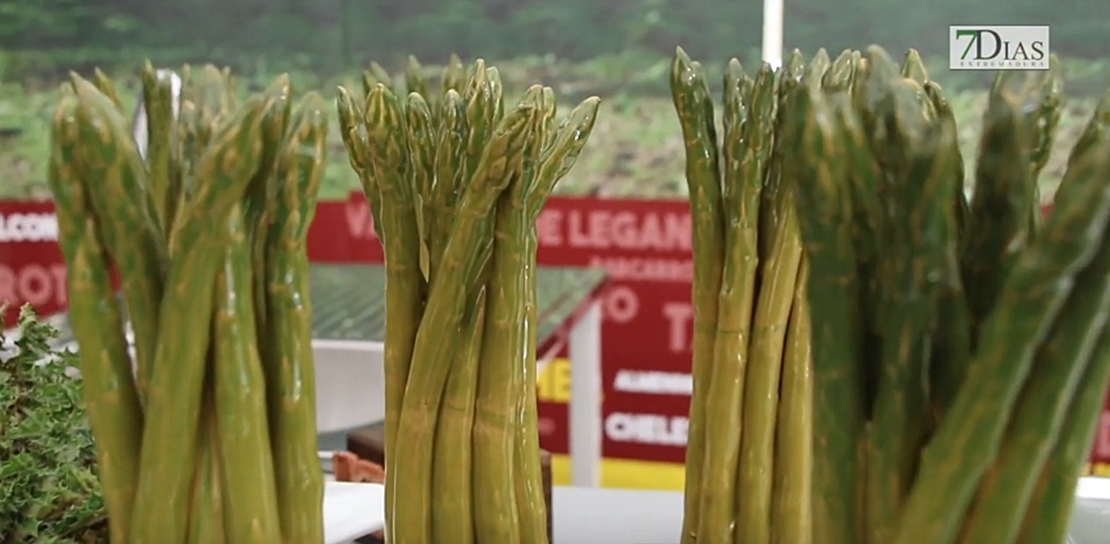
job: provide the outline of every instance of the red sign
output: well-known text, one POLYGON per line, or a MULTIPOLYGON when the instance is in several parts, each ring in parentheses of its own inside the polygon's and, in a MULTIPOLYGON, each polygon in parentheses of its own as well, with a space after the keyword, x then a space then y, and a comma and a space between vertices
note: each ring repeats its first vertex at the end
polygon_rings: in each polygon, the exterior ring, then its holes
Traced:
POLYGON ((67 307, 66 288, 66 270, 57 242, 58 233, 53 203, 48 201, 20 202, 0 202, 0 304, 8 305, 2 318, 5 328, 15 325, 20 308, 25 304, 30 304, 42 315, 49 315, 62 311, 67 307))

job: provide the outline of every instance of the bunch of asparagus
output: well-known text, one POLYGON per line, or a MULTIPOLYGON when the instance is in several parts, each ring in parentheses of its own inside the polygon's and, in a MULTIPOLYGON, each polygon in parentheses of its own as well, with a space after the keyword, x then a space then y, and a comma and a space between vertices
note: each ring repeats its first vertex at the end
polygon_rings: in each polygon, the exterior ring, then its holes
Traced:
POLYGON ((553 188, 574 164, 594 126, 599 100, 589 97, 556 125, 556 99, 550 87, 531 86, 517 105, 506 110, 499 72, 479 59, 468 72, 456 57, 444 69, 439 93, 431 94, 415 58, 396 89, 385 71, 374 67, 365 78, 365 98, 340 87, 337 103, 343 138, 374 215, 375 225, 384 248, 386 272, 386 464, 387 540, 392 544, 466 543, 495 544, 547 542, 545 507, 541 479, 536 407, 536 219, 553 188))
POLYGON ((61 245, 67 265, 71 324, 78 344, 85 395, 109 517, 111 541, 119 544, 322 543, 322 473, 316 451, 315 392, 305 235, 313 216, 324 165, 327 122, 322 97, 309 93, 293 109, 288 77, 279 77, 267 91, 238 105, 227 74, 210 65, 192 74, 187 68, 179 118, 173 114, 170 76, 147 65, 143 76, 143 96, 150 129, 149 154, 140 157, 111 81, 98 71, 93 83, 75 75, 54 116, 49 179, 56 203, 61 245), (111 277, 118 274, 135 348, 132 358, 111 277))
POLYGON ((864 52, 846 51, 832 61, 822 49, 807 63, 797 51, 777 73, 765 66, 750 78, 734 60, 725 75, 723 137, 718 144, 712 105, 700 66, 679 50, 673 63, 672 88, 687 147, 687 175, 695 221, 695 348, 684 543, 1050 544, 1064 542, 1077 482, 1110 381, 1110 235, 1110 94, 1102 101, 1070 157, 1052 217, 1040 224, 1037 181, 1048 157, 1063 100, 1062 75, 1056 58, 1048 71, 1001 71, 993 82, 983 124, 970 202, 964 191, 964 170, 952 110, 912 49, 900 66, 875 46, 864 52))

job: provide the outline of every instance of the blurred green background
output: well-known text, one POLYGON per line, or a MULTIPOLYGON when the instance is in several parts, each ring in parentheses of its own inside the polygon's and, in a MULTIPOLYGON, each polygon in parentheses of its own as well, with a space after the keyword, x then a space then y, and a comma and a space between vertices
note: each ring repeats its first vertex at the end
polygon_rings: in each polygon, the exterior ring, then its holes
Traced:
MULTIPOLYGON (((667 93, 666 76, 671 55, 678 44, 713 70, 733 55, 754 68, 760 57, 762 0, 225 0, 0 0, 0 197, 43 197, 48 123, 59 83, 71 69, 87 74, 97 65, 116 78, 125 100, 133 104, 139 67, 145 58, 159 66, 210 63, 229 66, 242 78, 244 91, 260 88, 279 73, 289 72, 298 91, 319 90, 329 97, 337 84, 352 84, 372 59, 391 69, 401 69, 410 53, 420 58, 431 74, 453 52, 468 60, 481 56, 500 68, 509 89, 519 91, 532 82, 551 85, 569 103, 593 94, 602 96, 604 109, 591 144, 572 175, 560 188, 563 193, 656 197, 684 196, 682 142, 667 93)), ((1110 13, 1104 0, 934 0, 928 3, 891 0, 785 0, 785 45, 810 55, 821 46, 833 53, 878 43, 897 57, 913 46, 928 59, 932 75, 949 93, 958 116, 968 168, 972 167, 988 72, 949 72, 946 67, 948 24, 1051 24, 1051 50, 1066 61, 1069 104, 1063 119, 1057 149, 1042 184, 1050 195, 1064 158, 1096 101, 1110 86, 1110 13)), ((326 182, 326 196, 339 198, 356 185, 337 137, 326 182)))

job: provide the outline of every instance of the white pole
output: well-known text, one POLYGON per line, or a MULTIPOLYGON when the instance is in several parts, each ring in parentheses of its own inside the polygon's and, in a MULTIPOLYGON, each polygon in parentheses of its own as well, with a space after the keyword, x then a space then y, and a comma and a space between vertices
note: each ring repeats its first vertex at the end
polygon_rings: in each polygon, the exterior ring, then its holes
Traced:
POLYGON ((783 0, 764 0, 763 9, 762 56, 764 61, 776 69, 782 65, 783 49, 783 0))

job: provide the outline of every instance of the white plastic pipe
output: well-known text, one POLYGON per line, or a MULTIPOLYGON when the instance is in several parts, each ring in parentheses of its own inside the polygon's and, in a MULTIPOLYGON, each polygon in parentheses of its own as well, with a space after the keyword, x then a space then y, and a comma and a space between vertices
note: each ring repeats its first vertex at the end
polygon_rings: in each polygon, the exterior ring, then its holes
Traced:
POLYGON ((776 69, 782 65, 783 49, 783 0, 764 0, 763 9, 762 52, 762 59, 776 69))

